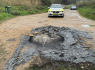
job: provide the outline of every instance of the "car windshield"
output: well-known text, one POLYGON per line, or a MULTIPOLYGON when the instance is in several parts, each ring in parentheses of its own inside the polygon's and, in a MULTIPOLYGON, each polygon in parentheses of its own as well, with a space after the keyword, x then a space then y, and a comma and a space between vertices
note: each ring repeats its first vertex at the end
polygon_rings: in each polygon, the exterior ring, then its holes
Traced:
POLYGON ((52 4, 50 8, 61 8, 63 7, 59 4, 60 5, 54 4, 53 5, 52 4))

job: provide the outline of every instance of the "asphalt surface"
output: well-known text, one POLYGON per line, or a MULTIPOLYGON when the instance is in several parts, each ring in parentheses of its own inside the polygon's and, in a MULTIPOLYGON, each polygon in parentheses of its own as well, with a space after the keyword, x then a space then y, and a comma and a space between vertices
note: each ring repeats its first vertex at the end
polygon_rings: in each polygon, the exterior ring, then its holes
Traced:
POLYGON ((69 61, 74 63, 89 62, 93 64, 95 64, 95 50, 91 49, 91 47, 87 45, 85 41, 80 38, 81 37, 89 39, 90 39, 94 38, 91 36, 86 32, 82 31, 78 31, 73 29, 63 27, 47 26, 46 26, 44 27, 33 29, 32 28, 31 34, 35 34, 33 33, 38 32, 38 34, 34 36, 22 36, 21 41, 18 46, 13 55, 7 62, 4 68, 4 70, 15 70, 16 68, 16 66, 27 63, 27 62, 31 61, 31 59, 35 56, 41 55, 42 56, 46 58, 46 59, 50 59, 49 63, 51 61, 65 61, 69 62, 69 61), (24 47, 28 47, 27 48, 24 52, 20 53, 21 51, 24 47), (86 50, 85 48, 90 48, 86 50))

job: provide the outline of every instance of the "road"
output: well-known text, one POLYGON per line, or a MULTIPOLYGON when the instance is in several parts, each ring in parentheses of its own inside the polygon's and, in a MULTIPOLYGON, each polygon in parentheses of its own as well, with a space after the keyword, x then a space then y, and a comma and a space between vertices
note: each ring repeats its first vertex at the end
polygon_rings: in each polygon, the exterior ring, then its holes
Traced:
POLYGON ((44 13, 32 15, 23 16, 19 16, 15 18, 13 18, 9 20, 5 21, 0 24, 0 47, 1 45, 3 49, 4 48, 7 53, 8 54, 0 54, 0 61, 1 59, 0 66, 0 70, 3 69, 6 62, 12 55, 15 50, 17 47, 20 41, 22 35, 28 35, 30 32, 32 28, 36 28, 38 27, 51 25, 61 27, 67 27, 72 28, 78 30, 85 31, 89 32, 90 36, 91 34, 93 38, 94 39, 87 41, 92 48, 95 49, 95 27, 84 27, 81 25, 95 25, 95 21, 90 20, 83 17, 79 15, 79 13, 75 10, 73 10, 65 9, 65 14, 64 18, 60 17, 52 17, 48 18, 47 13, 44 13))

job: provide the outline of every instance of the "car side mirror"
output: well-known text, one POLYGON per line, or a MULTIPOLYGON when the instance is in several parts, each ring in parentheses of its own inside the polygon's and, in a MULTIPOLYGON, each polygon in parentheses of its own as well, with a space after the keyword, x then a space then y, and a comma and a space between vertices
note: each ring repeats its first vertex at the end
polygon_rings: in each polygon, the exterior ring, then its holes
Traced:
POLYGON ((48 8, 50 8, 49 6, 48 8))

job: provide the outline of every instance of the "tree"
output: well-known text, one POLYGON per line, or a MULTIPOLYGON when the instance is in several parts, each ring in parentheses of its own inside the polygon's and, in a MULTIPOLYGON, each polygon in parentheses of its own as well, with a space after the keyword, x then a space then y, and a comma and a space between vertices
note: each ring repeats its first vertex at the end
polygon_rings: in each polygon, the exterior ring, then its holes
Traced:
POLYGON ((69 4, 69 0, 62 0, 62 3, 65 4, 69 4))
POLYGON ((51 1, 49 0, 41 0, 42 4, 43 5, 50 6, 51 5, 51 1))
POLYGON ((75 4, 76 2, 76 0, 62 0, 62 4, 75 4))
POLYGON ((62 3, 62 0, 51 0, 52 3, 62 3))

